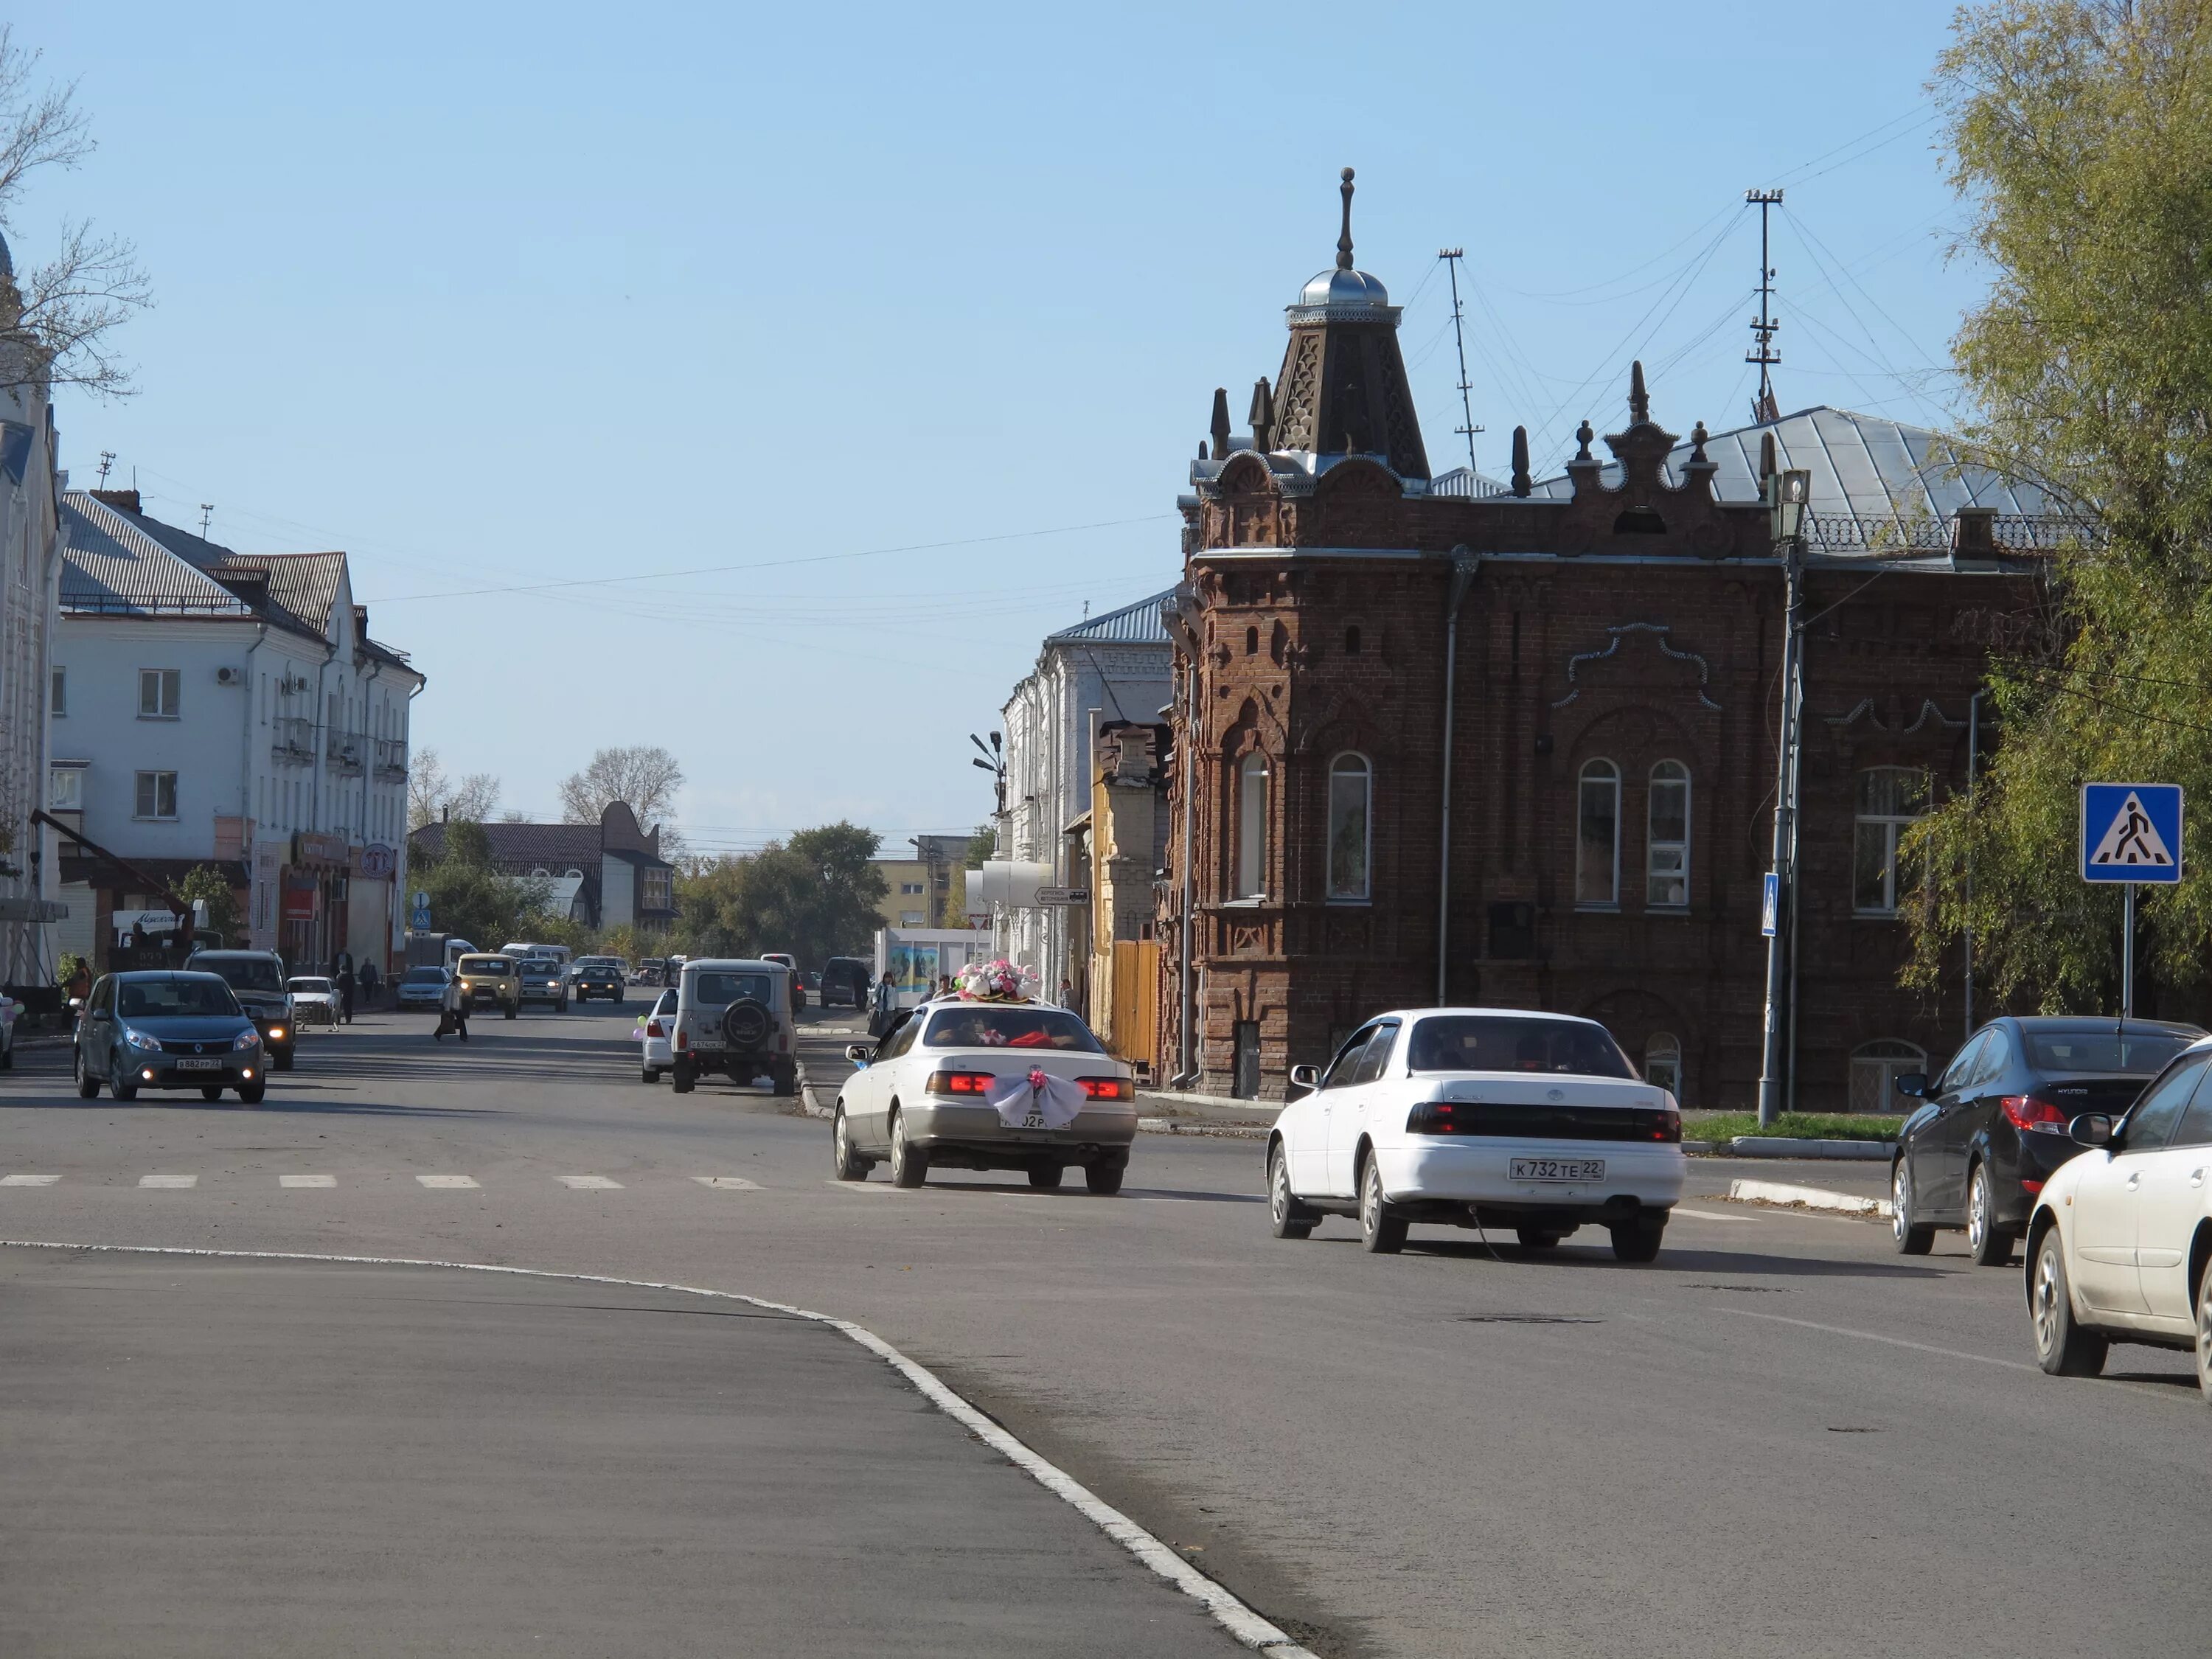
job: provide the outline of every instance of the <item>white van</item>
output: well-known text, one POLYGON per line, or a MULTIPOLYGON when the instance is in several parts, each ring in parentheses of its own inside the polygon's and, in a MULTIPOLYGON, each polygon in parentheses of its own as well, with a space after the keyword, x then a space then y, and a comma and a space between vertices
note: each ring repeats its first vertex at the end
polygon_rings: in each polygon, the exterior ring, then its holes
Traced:
POLYGON ((569 947, 559 945, 511 942, 502 946, 499 953, 520 959, 551 959, 565 967, 572 960, 573 952, 569 947))

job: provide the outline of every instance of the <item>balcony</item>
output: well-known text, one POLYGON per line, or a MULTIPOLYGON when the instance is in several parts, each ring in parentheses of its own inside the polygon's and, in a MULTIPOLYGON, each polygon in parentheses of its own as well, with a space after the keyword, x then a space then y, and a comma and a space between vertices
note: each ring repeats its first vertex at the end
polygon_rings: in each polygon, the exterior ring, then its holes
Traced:
POLYGON ((376 775, 380 781, 398 782, 404 781, 408 772, 407 744, 404 739, 379 738, 374 740, 374 765, 376 775))
POLYGON ((313 726, 311 720, 302 717, 280 717, 272 721, 272 756, 279 762, 301 765, 312 765, 314 759, 313 726))
POLYGON ((363 771, 367 741, 362 735, 332 731, 326 738, 325 751, 329 770, 343 776, 360 776, 363 771))

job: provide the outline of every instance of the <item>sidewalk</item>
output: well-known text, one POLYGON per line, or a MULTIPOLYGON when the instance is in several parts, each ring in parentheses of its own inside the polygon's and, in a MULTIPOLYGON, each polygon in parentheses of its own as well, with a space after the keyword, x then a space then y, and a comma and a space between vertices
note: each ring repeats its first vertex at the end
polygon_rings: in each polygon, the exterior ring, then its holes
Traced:
POLYGON ((1282 1109, 1279 1103, 1170 1091, 1139 1090, 1137 1096, 1140 1130, 1156 1133, 1205 1134, 1231 1138, 1263 1138, 1282 1109))

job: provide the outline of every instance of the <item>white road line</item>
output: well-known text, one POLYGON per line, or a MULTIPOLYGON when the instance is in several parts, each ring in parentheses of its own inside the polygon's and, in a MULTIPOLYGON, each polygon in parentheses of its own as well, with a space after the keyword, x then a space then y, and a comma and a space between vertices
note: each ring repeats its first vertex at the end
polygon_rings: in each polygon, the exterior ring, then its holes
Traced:
POLYGON ((1712 1311, 1761 1320, 1954 1358, 2033 1373, 2040 1373, 2039 1365, 1943 1347, 1900 1338, 1782 1316, 1756 1312, 1735 1307, 1715 1307, 1712 1311))
POLYGON ((715 1176, 696 1176, 690 1178, 700 1184, 714 1189, 754 1191, 761 1190, 758 1183, 742 1177, 715 1176))
POLYGON ((279 1176, 280 1186, 285 1188, 332 1188, 337 1185, 335 1176, 313 1174, 279 1176))
POLYGON ((175 1175, 149 1174, 141 1177, 137 1185, 143 1188, 186 1189, 195 1188, 198 1178, 197 1175, 175 1175))
POLYGON ((607 1190, 620 1190, 623 1184, 604 1176, 593 1175, 574 1176, 564 1176, 555 1177, 563 1185, 572 1189, 607 1190))
POLYGON ((15 1173, 0 1176, 0 1187, 42 1187, 54 1185, 61 1178, 58 1175, 15 1173))
POLYGON ((823 1183, 833 1189, 857 1193, 887 1194, 897 1190, 889 1183, 866 1181, 848 1182, 830 1178, 823 1183))
POLYGON ((1676 1205, 1671 1213, 1697 1219, 1727 1222, 1747 1222, 1755 1218, 1750 1215, 1734 1215, 1689 1208, 1676 1205))
POLYGON ((1223 1587, 1206 1577, 1170 1547, 1100 1498, 955 1393, 928 1370, 858 1324, 793 1305, 739 1293, 687 1285, 485 1264, 402 1258, 118 1245, 76 1245, 51 1241, 0 1239, 0 1248, 82 1250, 110 1253, 456 1269, 689 1294, 739 1302, 765 1310, 821 1323, 845 1335, 901 1372, 938 1407, 1072 1506, 1159 1577, 1200 1603, 1237 1642, 1273 1659, 1317 1658, 1223 1587))
POLYGON ((437 1189, 476 1188, 480 1185, 474 1178, 459 1175, 418 1175, 415 1179, 425 1188, 437 1189))

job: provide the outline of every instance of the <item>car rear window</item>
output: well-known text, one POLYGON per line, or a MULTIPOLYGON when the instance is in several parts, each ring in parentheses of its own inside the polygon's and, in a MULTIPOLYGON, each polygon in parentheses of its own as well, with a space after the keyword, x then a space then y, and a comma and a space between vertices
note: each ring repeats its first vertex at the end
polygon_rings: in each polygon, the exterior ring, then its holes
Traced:
POLYGON ((2195 1038, 2171 1033, 2125 1031, 2106 1028, 2094 1030, 2027 1031, 2026 1036, 2030 1065, 2038 1071, 2051 1073, 2150 1075, 2160 1071, 2195 1038))
POLYGON ((1637 1074, 1604 1028, 1579 1021, 1484 1015, 1431 1018, 1416 1024, 1408 1052, 1408 1070, 1416 1073, 1464 1071, 1522 1072, 1633 1079, 1637 1074))
POLYGON ((698 1006, 720 1006, 749 998, 768 1005, 771 1000, 771 975, 765 973, 707 970, 696 975, 692 989, 692 1001, 698 1006))
POLYGON ((1100 1053, 1103 1051, 1086 1025, 1076 1016, 1058 1009, 988 1005, 943 1008, 933 1014, 924 1036, 926 1044, 939 1047, 1010 1047, 1100 1053))

